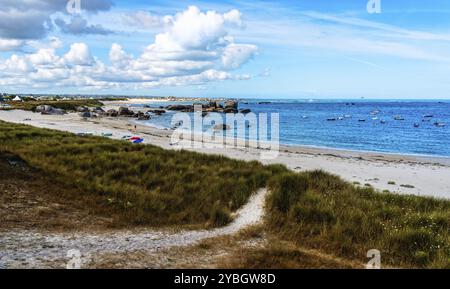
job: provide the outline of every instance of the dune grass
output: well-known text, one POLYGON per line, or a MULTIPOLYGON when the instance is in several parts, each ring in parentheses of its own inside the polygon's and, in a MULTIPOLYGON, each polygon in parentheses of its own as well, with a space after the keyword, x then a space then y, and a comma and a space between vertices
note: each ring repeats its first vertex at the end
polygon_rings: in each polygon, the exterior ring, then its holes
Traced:
POLYGON ((94 194, 104 197, 105 206, 114 207, 122 213, 125 219, 134 224, 142 224, 155 226, 164 225, 201 224, 222 225, 230 221, 230 213, 242 206, 253 192, 264 186, 271 173, 270 167, 264 167, 260 163, 234 160, 219 156, 209 156, 186 151, 171 151, 148 145, 135 145, 127 142, 92 136, 82 137, 67 133, 2 122, 0 122, 0 151, 10 152, 20 157, 32 166, 40 169, 62 182, 72 184, 88 194, 94 194))
POLYGON ((81 99, 79 100, 42 100, 18 102, 13 101, 7 102, 11 107, 6 109, 8 110, 15 109, 19 109, 31 111, 35 110, 37 106, 42 105, 49 105, 55 108, 62 109, 69 111, 75 111, 77 107, 82 106, 90 107, 94 107, 103 106, 103 105, 99 100, 85 99, 81 99))
MULTIPOLYGON (((168 225, 221 226, 231 221, 231 213, 241 207, 257 189, 266 186, 270 187, 270 194, 267 199, 267 213, 265 232, 274 240, 281 243, 290 242, 307 250, 314 250, 331 256, 365 263, 367 250, 376 249, 381 251, 383 265, 405 267, 423 267, 450 268, 450 201, 421 197, 376 192, 372 187, 356 186, 322 171, 294 173, 282 165, 265 166, 256 161, 250 162, 234 160, 222 156, 206 155, 192 152, 166 150, 150 145, 136 145, 123 141, 91 136, 77 136, 72 134, 0 121, 0 152, 8 152, 18 156, 32 166, 39 169, 65 185, 73 186, 85 194, 98 196, 101 200, 101 205, 121 215, 121 219, 127 224, 159 226, 168 225)), ((258 252, 248 252, 249 256, 242 256, 250 267, 274 267, 270 262, 294 264, 287 259, 302 260, 297 249, 288 249, 272 246, 258 252), (266 259, 267 264, 262 264, 264 256, 271 256, 266 259)))
POLYGON ((356 187, 343 181, 338 177, 319 171, 303 173, 284 173, 273 177, 270 181, 271 194, 267 200, 269 212, 268 221, 272 233, 282 239, 292 241, 302 246, 320 250, 339 257, 364 261, 368 250, 373 249, 380 250, 383 264, 388 266, 421 267, 450 268, 450 202, 431 198, 375 192, 371 187, 356 187))

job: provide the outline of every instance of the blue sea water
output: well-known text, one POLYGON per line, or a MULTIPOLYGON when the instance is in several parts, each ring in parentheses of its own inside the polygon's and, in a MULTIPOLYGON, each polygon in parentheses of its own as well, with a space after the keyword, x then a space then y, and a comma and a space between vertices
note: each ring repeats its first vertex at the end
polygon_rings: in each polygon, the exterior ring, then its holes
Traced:
MULTIPOLYGON (((244 100, 239 103, 239 108, 248 108, 255 113, 279 113, 280 121, 280 144, 315 146, 340 149, 393 153, 443 156, 450 157, 450 101, 426 100, 415 101, 395 100, 359 100, 244 100), (435 126, 435 122, 447 124, 442 127, 435 126), (395 120, 396 115, 402 120, 395 120), (432 117, 423 118, 427 115, 432 117), (260 103, 266 101, 270 103, 260 103)), ((170 128, 173 112, 160 116, 155 116, 144 124, 161 128, 170 128)), ((154 103, 147 103, 152 107, 166 106, 168 102, 154 103)))

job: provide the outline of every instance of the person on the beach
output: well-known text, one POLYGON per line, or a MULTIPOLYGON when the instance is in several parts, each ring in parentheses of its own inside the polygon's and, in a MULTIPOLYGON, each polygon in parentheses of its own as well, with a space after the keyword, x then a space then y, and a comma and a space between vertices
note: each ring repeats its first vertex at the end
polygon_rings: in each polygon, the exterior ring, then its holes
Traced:
POLYGON ((138 126, 134 125, 134 130, 135 134, 137 131, 137 127, 138 126))

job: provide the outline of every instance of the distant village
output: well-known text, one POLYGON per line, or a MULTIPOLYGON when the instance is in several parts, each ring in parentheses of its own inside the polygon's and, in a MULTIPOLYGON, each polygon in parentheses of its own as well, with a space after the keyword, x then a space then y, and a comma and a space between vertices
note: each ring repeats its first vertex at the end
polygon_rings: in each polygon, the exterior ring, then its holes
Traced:
POLYGON ((208 101, 212 100, 219 101, 225 101, 229 99, 223 98, 217 98, 195 97, 186 97, 164 96, 140 96, 100 95, 62 95, 40 94, 21 94, 1 93, 0 91, 0 102, 19 101, 47 101, 70 100, 87 99, 110 100, 124 100, 136 98, 138 99, 141 98, 157 100, 174 101, 208 101))
POLYGON ((66 100, 89 99, 126 99, 129 97, 122 96, 100 95, 62 95, 40 94, 18 94, 4 93, 0 93, 0 102, 17 101, 49 101, 66 100))

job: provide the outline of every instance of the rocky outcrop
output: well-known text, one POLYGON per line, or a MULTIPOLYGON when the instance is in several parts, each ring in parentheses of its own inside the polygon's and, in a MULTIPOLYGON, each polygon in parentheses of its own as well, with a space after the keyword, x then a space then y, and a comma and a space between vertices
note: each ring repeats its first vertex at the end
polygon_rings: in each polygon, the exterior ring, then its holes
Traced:
POLYGON ((210 101, 209 103, 209 107, 212 108, 223 108, 223 106, 219 103, 221 102, 215 101, 210 101))
POLYGON ((147 111, 147 113, 151 113, 157 115, 161 115, 167 112, 163 109, 151 109, 147 111))
POLYGON ((58 109, 53 107, 49 105, 40 105, 35 108, 35 112, 40 112, 41 114, 48 115, 62 115, 66 114, 66 111, 62 109, 58 109))
POLYGON ((101 107, 96 107, 92 109, 91 112, 96 113, 100 115, 104 114, 105 112, 105 110, 101 107))
POLYGON ((76 111, 81 113, 84 112, 89 112, 89 108, 85 106, 80 106, 76 108, 76 111))
POLYGON ((232 107, 228 107, 224 109, 223 112, 226 113, 234 113, 232 114, 238 113, 238 110, 232 107))
POLYGON ((120 114, 119 113, 117 110, 111 109, 107 111, 106 114, 107 116, 112 117, 116 117, 120 114))
POLYGON ((86 111, 88 112, 80 112, 79 115, 80 117, 85 118, 90 118, 94 115, 90 113, 92 112, 86 111))
MULTIPOLYGON (((202 109, 202 115, 204 116, 211 112, 222 113, 231 113, 235 114, 239 112, 246 114, 247 113, 252 112, 248 109, 243 109, 240 111, 238 109, 238 102, 234 100, 225 101, 225 105, 223 105, 217 101, 212 100, 207 103, 196 104, 201 105, 202 109)), ((194 112, 194 105, 169 105, 164 108, 167 110, 185 112, 194 112)), ((153 112, 150 109, 149 112, 153 112)))
POLYGON ((225 109, 227 109, 232 108, 237 110, 238 108, 238 102, 233 100, 228 100, 230 101, 226 101, 225 104, 225 109))
POLYGON ((150 115, 147 114, 141 111, 139 111, 132 116, 136 118, 139 120, 149 120, 151 118, 150 115))
POLYGON ((171 105, 164 107, 168 110, 174 111, 187 112, 193 112, 194 110, 194 106, 192 105, 171 105))
POLYGON ((135 113, 127 107, 119 107, 119 111, 118 112, 119 116, 134 116, 135 113))
POLYGON ((142 120, 140 121, 145 120, 149 120, 151 119, 150 115, 144 114, 143 115, 139 115, 138 118, 138 120, 142 120))

